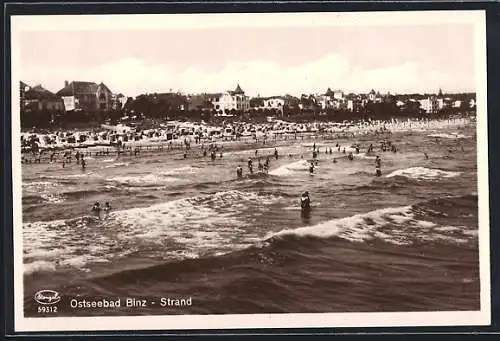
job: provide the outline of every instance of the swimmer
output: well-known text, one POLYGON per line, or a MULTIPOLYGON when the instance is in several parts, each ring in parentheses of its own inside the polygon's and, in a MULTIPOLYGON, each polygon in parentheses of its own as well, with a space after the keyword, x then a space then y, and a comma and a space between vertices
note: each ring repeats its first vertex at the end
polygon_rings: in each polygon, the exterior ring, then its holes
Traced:
POLYGON ((379 156, 377 156, 375 161, 376 165, 376 176, 381 176, 381 160, 379 156))
POLYGON ((278 159, 278 151, 276 147, 275 146, 274 153, 276 160, 278 159))
POLYGON ((109 202, 106 202, 105 204, 104 211, 108 212, 109 211, 111 210, 111 206, 110 206, 109 202))
POLYGON ((354 159, 353 154, 352 152, 349 152, 348 157, 348 159, 352 161, 354 159))
POLYGON ((309 167, 309 171, 311 175, 312 174, 314 173, 314 164, 312 161, 309 167))
POLYGON ((241 179, 243 175, 242 171, 243 173, 243 171, 241 166, 238 166, 236 170, 237 174, 237 178, 241 179))
POLYGON ((304 210, 309 210, 311 207, 311 199, 310 199, 308 191, 305 191, 302 195, 300 199, 301 209, 304 210))
POLYGON ((100 212, 101 208, 100 207, 100 203, 98 201, 93 205, 92 210, 94 212, 100 212))
POLYGON ((335 157, 333 160, 333 163, 337 163, 337 161, 335 157))
POLYGON ((424 155, 426 159, 427 161, 429 158, 428 154, 425 152, 424 151, 424 155))

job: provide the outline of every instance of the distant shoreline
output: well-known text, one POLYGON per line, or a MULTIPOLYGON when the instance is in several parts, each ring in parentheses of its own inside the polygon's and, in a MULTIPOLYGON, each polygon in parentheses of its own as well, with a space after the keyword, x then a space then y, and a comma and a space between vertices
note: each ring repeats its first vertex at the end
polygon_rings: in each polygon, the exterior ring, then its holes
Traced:
MULTIPOLYGON (((172 140, 154 139, 145 138, 137 141, 130 141, 124 142, 125 148, 114 145, 97 144, 75 144, 71 146, 62 146, 40 147, 41 152, 38 157, 41 163, 49 162, 51 153, 55 155, 54 162, 61 162, 57 157, 63 152, 69 150, 79 151, 86 156, 99 157, 119 156, 124 157, 134 157, 136 148, 141 155, 148 155, 162 153, 176 154, 181 155, 185 151, 190 159, 197 154, 202 155, 203 147, 207 149, 212 144, 218 147, 217 156, 219 152, 260 149, 264 149, 285 146, 298 142, 307 142, 311 143, 319 139, 328 140, 338 140, 359 139, 365 137, 380 136, 381 139, 386 139, 392 134, 396 134, 408 132, 417 132, 449 129, 454 127, 463 128, 473 125, 473 121, 461 118, 452 120, 411 121, 394 123, 382 122, 375 126, 353 127, 347 130, 341 130, 334 132, 321 131, 278 134, 264 139, 261 135, 258 139, 251 137, 243 137, 239 139, 218 139, 214 141, 204 140, 194 143, 192 135, 184 136, 172 140), (190 148, 186 148, 184 139, 190 140, 190 148), (384 126, 385 130, 379 130, 384 126)), ((24 158, 31 158, 35 155, 30 151, 21 152, 24 158)), ((264 155, 255 155, 259 157, 264 155)))

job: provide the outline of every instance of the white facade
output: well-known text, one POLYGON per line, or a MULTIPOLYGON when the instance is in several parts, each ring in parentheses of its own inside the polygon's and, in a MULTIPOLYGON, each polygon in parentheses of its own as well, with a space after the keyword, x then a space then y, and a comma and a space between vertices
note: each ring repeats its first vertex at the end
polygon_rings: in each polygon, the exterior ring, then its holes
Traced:
POLYGON ((437 111, 438 107, 438 101, 434 98, 429 97, 429 98, 421 100, 419 100, 420 105, 421 109, 425 111, 427 113, 433 113, 437 111))
POLYGON ((244 93, 238 85, 235 91, 226 91, 222 93, 211 96, 210 100, 213 105, 214 109, 218 112, 222 114, 228 114, 230 110, 243 111, 248 111, 250 107, 249 101, 249 97, 244 94, 244 93))
POLYGON ((347 110, 350 111, 354 111, 354 101, 352 99, 348 99, 350 100, 347 100, 347 110))
POLYGON ((264 108, 278 109, 282 110, 282 109, 284 105, 285 101, 283 98, 277 97, 272 97, 274 98, 264 99, 263 102, 264 108))
POLYGON ((344 97, 344 93, 342 91, 338 90, 336 90, 335 92, 334 90, 333 99, 339 100, 342 100, 344 97))
POLYGON ((330 96, 322 95, 324 96, 318 96, 317 98, 317 102, 321 107, 322 110, 333 108, 333 104, 330 98, 330 96))

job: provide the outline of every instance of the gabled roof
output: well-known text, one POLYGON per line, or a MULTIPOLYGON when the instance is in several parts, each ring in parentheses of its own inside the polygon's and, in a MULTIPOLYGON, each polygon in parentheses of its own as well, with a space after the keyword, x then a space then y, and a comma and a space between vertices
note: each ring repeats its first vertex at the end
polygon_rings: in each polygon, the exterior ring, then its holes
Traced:
MULTIPOLYGON (((98 86, 95 82, 77 81, 73 81, 70 83, 62 89, 57 92, 57 95, 62 96, 70 96, 82 94, 95 94, 97 91, 98 86)), ((101 84, 105 86, 107 90, 107 88, 102 82, 101 84)))
POLYGON ((21 81, 20 82, 20 90, 21 88, 24 92, 26 88, 26 87, 31 88, 31 86, 30 86, 25 83, 21 81))
POLYGON ((60 99, 60 97, 39 85, 32 87, 27 91, 25 93, 25 98, 29 100, 41 100, 45 99, 56 100, 60 99))
POLYGON ((112 93, 110 89, 102 82, 97 86, 103 88, 104 90, 110 93, 112 93))
POLYGON ((331 96, 330 97, 334 96, 335 93, 343 93, 343 91, 338 89, 332 91, 331 88, 328 88, 325 94, 323 95, 327 96, 331 96))

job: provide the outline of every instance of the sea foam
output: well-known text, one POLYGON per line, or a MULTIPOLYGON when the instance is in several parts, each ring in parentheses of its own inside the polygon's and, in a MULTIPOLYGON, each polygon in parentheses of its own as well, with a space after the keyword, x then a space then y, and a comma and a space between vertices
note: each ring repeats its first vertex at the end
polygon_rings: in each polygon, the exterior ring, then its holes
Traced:
POLYGON ((396 170, 387 175, 388 178, 397 176, 401 176, 414 179, 421 180, 430 180, 442 178, 450 178, 458 176, 462 173, 461 172, 447 171, 442 170, 423 167, 411 167, 409 168, 396 170))

